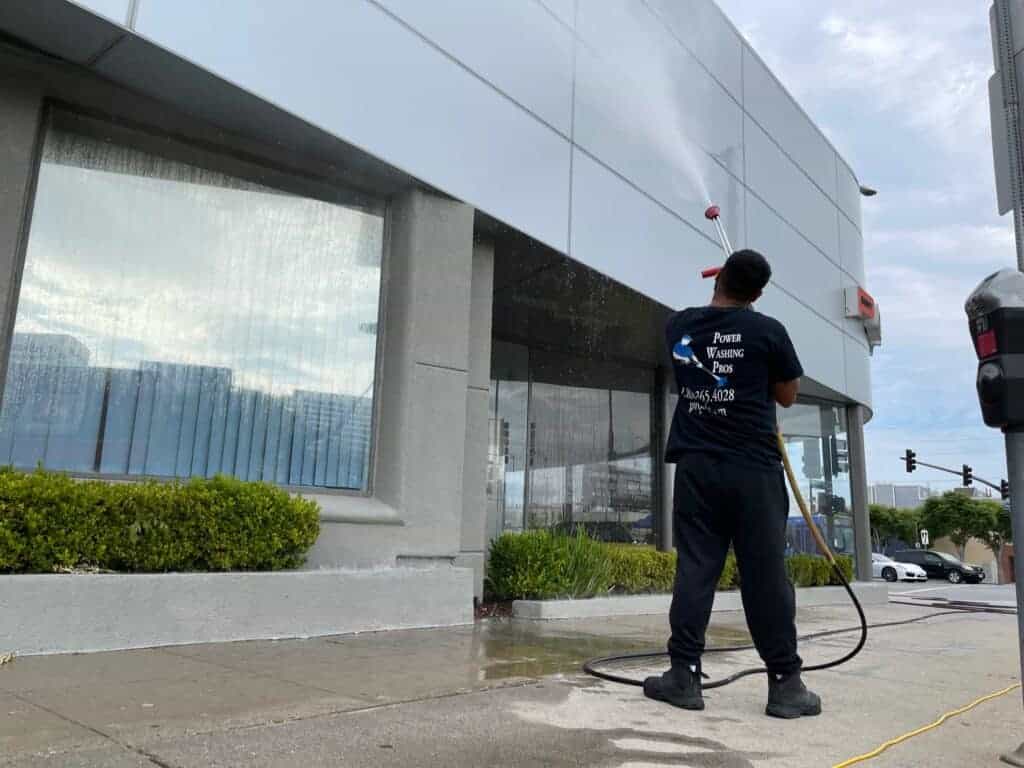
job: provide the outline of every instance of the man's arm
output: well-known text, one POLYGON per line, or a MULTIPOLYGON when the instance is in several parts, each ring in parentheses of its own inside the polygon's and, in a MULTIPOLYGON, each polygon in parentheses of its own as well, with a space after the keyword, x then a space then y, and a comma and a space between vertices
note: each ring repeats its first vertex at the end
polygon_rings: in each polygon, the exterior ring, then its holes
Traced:
POLYGON ((776 402, 784 408, 789 408, 795 403, 799 389, 799 378, 787 381, 774 383, 774 395, 776 402))

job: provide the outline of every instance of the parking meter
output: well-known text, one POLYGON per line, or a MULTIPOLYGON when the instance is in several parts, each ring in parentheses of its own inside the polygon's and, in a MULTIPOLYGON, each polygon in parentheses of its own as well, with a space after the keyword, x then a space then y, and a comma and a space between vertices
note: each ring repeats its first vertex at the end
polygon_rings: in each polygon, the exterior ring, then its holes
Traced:
POLYGON ((971 335, 979 362, 976 383, 979 400, 985 424, 1006 431, 1024 431, 1024 273, 1010 269, 1004 269, 989 276, 972 292, 965 304, 971 335))

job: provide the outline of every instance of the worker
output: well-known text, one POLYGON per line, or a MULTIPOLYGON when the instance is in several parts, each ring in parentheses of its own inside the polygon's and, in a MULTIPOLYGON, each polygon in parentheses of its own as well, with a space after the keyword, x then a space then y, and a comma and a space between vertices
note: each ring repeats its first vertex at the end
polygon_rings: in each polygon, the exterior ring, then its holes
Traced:
POLYGON ((778 321, 751 309, 772 276, 768 261, 754 250, 732 252, 716 277, 711 305, 685 309, 668 320, 667 335, 679 396, 667 443, 666 461, 675 464, 673 527, 677 564, 670 615, 671 635, 668 645, 671 667, 662 676, 645 679, 644 695, 689 710, 702 710, 701 660, 716 587, 731 544, 738 563, 742 601, 753 642, 768 671, 767 715, 789 718, 821 714, 821 700, 801 682, 801 659, 797 651, 794 591, 785 567, 786 532, 789 502, 777 439, 776 403, 788 409, 796 399, 802 368, 785 327, 778 321))

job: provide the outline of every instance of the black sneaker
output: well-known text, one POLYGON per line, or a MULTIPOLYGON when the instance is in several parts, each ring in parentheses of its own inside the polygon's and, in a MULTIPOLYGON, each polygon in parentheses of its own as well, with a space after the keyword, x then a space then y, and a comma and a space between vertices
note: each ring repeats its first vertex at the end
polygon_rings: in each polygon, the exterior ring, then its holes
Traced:
POLYGON ((652 699, 666 702, 680 708, 690 710, 704 710, 704 704, 699 666, 695 665, 688 666, 678 664, 665 672, 659 677, 649 677, 645 679, 643 686, 645 696, 652 699))
POLYGON ((798 718, 804 716, 816 716, 821 714, 821 701, 818 695, 808 690, 803 683, 799 671, 788 675, 781 675, 769 674, 769 693, 766 714, 770 716, 787 719, 798 718))

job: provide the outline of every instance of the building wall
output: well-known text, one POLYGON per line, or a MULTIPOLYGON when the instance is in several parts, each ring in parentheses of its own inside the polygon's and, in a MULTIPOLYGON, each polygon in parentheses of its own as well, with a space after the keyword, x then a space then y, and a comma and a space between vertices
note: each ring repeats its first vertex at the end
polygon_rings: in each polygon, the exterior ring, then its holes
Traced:
POLYGON ((310 0, 299 7, 265 0, 90 0, 85 7, 131 30, 93 62, 103 75, 145 90, 174 90, 176 84, 151 71, 158 46, 277 106, 672 308, 704 299, 708 288, 695 279, 696 269, 721 260, 712 227, 701 215, 710 198, 721 205, 733 245, 762 249, 775 263, 776 280, 761 306, 788 324, 811 379, 870 406, 869 352, 862 330, 843 316, 842 288, 864 282, 858 184, 852 171, 710 0, 509 0, 505 2, 390 0, 310 0))

